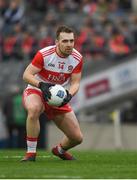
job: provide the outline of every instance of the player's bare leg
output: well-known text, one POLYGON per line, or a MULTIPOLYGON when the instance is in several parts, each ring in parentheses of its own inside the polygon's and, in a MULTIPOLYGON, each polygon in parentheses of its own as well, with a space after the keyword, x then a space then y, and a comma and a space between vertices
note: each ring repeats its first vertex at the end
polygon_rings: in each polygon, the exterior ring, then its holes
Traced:
POLYGON ((74 159, 74 157, 65 151, 81 143, 83 139, 83 136, 80 129, 78 121, 73 111, 72 112, 66 113, 62 115, 58 116, 53 120, 59 129, 63 131, 65 135, 61 142, 60 141, 60 145, 57 146, 52 149, 53 154, 56 155, 65 160, 70 160, 74 159), (66 154, 66 157, 63 156, 66 154))
POLYGON ((39 96, 35 94, 31 94, 25 98, 25 107, 28 112, 27 120, 26 124, 27 136, 27 151, 26 155, 22 161, 34 161, 36 156, 37 139, 40 131, 39 117, 42 112, 43 112, 44 108, 43 104, 40 97, 39 96))
POLYGON ((26 124, 27 136, 30 137, 38 137, 40 130, 39 117, 40 115, 44 110, 43 104, 40 97, 39 96, 35 94, 32 94, 28 96, 25 101, 25 106, 28 112, 27 120, 26 124))

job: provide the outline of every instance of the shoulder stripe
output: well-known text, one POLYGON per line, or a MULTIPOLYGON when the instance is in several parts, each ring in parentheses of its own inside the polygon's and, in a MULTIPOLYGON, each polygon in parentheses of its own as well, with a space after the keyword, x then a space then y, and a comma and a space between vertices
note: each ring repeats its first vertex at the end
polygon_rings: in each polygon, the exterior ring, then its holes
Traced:
POLYGON ((40 50, 41 53, 43 53, 56 47, 54 46, 48 46, 40 50))
POLYGON ((81 58, 79 58, 76 56, 72 55, 74 59, 75 59, 80 62, 81 60, 81 58))
POLYGON ((77 57, 81 59, 82 57, 82 56, 78 54, 73 52, 72 55, 77 57))
POLYGON ((75 56, 80 59, 83 57, 81 56, 80 56, 77 54, 76 53, 72 53, 73 56, 75 56))
POLYGON ((56 50, 50 50, 48 51, 47 51, 41 54, 43 54, 44 55, 54 51, 56 50))
POLYGON ((73 49, 72 53, 74 53, 81 57, 83 56, 77 51, 78 50, 73 49))
POLYGON ((51 51, 53 52, 50 52, 42 56, 44 57, 48 56, 54 53, 55 53, 55 51, 51 51))
POLYGON ((50 51, 49 51, 41 55, 43 55, 43 57, 44 57, 54 53, 56 51, 54 50, 50 51))
POLYGON ((42 53, 44 56, 44 54, 49 52, 55 50, 55 48, 50 48, 50 49, 43 51, 42 53))
POLYGON ((76 60, 81 61, 82 57, 83 56, 80 57, 75 54, 72 53, 72 55, 76 60))

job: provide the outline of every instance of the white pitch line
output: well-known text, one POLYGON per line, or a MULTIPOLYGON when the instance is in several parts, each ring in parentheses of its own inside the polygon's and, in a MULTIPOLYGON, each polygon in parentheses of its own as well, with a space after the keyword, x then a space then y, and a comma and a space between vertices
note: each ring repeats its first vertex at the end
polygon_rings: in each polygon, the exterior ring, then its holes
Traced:
MULTIPOLYGON (((56 175, 56 177, 48 175, 44 175, 40 177, 43 178, 47 178, 45 179, 50 178, 63 179, 81 179, 83 177, 77 176, 72 176, 60 175, 56 175)), ((35 178, 35 177, 34 176, 34 178, 35 178)))
MULTIPOLYGON (((0 156, 0 159, 9 159, 14 158, 12 159, 21 158, 24 156, 17 155, 19 156, 0 156)), ((40 155, 36 156, 39 158, 50 158, 52 156, 48 155, 38 156, 40 155)))
MULTIPOLYGON (((59 175, 54 175, 56 176, 50 175, 43 175, 42 174, 41 179, 82 179, 82 177, 80 176, 73 176, 59 175)), ((4 175, 0 175, 0 178, 6 178, 6 176, 4 175)), ((39 177, 37 176, 33 176, 33 179, 39 179, 39 177)), ((14 175, 13 174, 12 178, 18 178, 18 176, 14 175)))

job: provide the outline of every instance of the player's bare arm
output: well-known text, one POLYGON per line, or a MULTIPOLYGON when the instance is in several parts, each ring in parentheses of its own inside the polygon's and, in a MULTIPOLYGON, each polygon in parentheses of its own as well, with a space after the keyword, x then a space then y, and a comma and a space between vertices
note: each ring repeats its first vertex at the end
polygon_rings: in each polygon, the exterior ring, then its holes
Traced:
POLYGON ((41 71, 41 69, 34 66, 35 65, 29 64, 24 72, 23 76, 23 80, 27 83, 32 85, 36 87, 39 87, 39 81, 38 80, 34 78, 34 75, 41 71))
POLYGON ((78 92, 80 84, 81 77, 81 73, 75 73, 71 75, 70 86, 69 93, 73 96, 78 92))

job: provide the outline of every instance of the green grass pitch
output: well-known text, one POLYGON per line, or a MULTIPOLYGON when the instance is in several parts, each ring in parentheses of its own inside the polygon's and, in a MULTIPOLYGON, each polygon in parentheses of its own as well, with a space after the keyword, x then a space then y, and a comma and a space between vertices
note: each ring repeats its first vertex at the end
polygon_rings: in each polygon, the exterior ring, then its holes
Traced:
POLYGON ((65 161, 61 160, 54 156, 50 152, 38 150, 37 162, 28 162, 24 163, 20 162, 20 160, 24 154, 24 151, 18 150, 0 150, 0 179, 8 178, 13 179, 24 179, 22 178, 31 179, 87 179, 85 178, 94 179, 137 179, 137 151, 80 151, 73 151, 73 153, 78 160, 72 161, 65 161))

